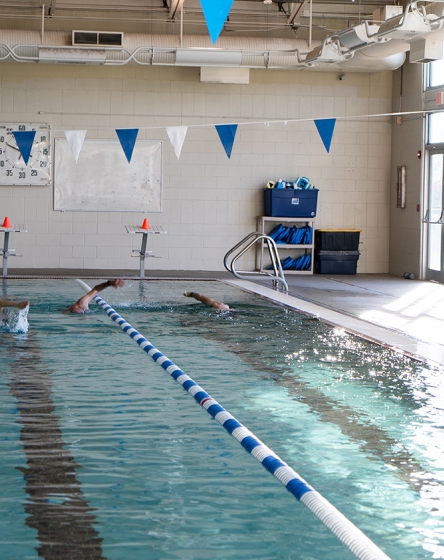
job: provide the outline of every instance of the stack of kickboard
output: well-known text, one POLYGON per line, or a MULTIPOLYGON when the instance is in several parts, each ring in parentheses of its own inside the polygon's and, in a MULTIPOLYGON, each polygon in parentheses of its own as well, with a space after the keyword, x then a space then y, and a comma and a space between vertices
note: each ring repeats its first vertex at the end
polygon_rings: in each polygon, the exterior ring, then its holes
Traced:
MULTIPOLYGON (((312 242, 313 234, 313 230, 311 226, 295 227, 297 226, 289 227, 278 224, 268 235, 274 240, 276 244, 293 244, 298 245, 305 244, 310 245, 312 242)), ((306 254, 295 258, 287 257, 281 261, 282 270, 310 270, 311 264, 311 254, 306 254)), ((272 265, 268 265, 267 269, 272 269, 272 265)))
MULTIPOLYGON (((297 258, 288 257, 282 260, 281 261, 281 266, 283 270, 296 270, 301 271, 310 270, 311 262, 311 254, 307 254, 301 256, 297 258)), ((268 265, 265 269, 271 270, 273 267, 273 265, 268 265)))
POLYGON ((315 272, 321 274, 356 274, 357 268, 357 262, 359 258, 359 238, 361 230, 357 229, 317 229, 315 233, 315 272))
POLYGON ((295 227, 297 226, 290 227, 284 226, 280 224, 274 228, 268 235, 270 237, 278 244, 312 244, 312 236, 313 234, 311 226, 295 227))

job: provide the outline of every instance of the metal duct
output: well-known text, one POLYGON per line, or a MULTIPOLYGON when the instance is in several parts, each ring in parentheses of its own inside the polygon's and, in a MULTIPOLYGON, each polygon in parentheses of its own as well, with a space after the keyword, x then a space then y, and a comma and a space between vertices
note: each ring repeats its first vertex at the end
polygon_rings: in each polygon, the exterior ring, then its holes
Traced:
MULTIPOLYGON (((313 41, 310 48, 305 40, 295 39, 244 37, 219 37, 216 50, 208 36, 188 35, 181 38, 175 35, 125 33, 123 47, 101 48, 106 54, 105 65, 124 65, 128 64, 172 66, 178 64, 190 66, 200 65, 225 66, 224 60, 231 51, 236 53, 236 66, 255 69, 274 69, 332 71, 375 72, 383 70, 395 70, 402 62, 400 57, 392 57, 393 52, 386 53, 382 49, 378 57, 378 48, 385 46, 376 44, 366 48, 375 49, 362 66, 352 63, 358 51, 348 63, 346 53, 335 62, 330 58, 312 57, 310 64, 304 63, 305 57, 317 47, 322 47, 323 41, 313 41), (187 51, 199 50, 204 54, 199 61, 194 57, 192 63, 180 59, 188 56, 187 51), (221 59, 214 62, 212 57, 221 59)), ((0 30, 0 60, 38 62, 40 53, 50 47, 55 47, 69 51, 72 47, 72 33, 60 31, 45 31, 43 45, 40 32, 33 30, 0 30)), ((53 61, 69 63, 69 56, 65 56, 53 61)), ((408 50, 409 46, 399 41, 395 41, 403 45, 397 52, 408 50)))
POLYGON ((353 27, 347 29, 336 34, 342 45, 350 49, 356 49, 361 48, 367 45, 372 42, 376 41, 371 39, 370 40, 368 31, 370 30, 371 33, 377 33, 379 26, 373 25, 367 25, 366 22, 361 22, 360 24, 353 27))
MULTIPOLYGON (((0 60, 40 62, 48 59, 52 62, 78 63, 86 60, 107 65, 123 65, 131 63, 142 65, 165 65, 292 69, 309 69, 337 71, 346 67, 351 71, 377 71, 397 68, 404 61, 404 53, 410 49, 410 43, 432 36, 438 41, 441 36, 444 20, 444 3, 440 1, 428 4, 425 9, 422 0, 409 0, 403 13, 378 24, 365 22, 327 37, 323 42, 315 41, 308 46, 306 40, 259 37, 219 37, 217 49, 213 46, 209 36, 185 35, 125 34, 123 47, 104 47, 101 52, 94 53, 94 48, 78 47, 75 54, 70 32, 48 31, 44 35, 32 30, 0 30, 0 60), (48 54, 52 48, 52 53, 60 53, 50 58, 48 54)), ((175 0, 176 7, 180 4, 181 0, 175 0)))

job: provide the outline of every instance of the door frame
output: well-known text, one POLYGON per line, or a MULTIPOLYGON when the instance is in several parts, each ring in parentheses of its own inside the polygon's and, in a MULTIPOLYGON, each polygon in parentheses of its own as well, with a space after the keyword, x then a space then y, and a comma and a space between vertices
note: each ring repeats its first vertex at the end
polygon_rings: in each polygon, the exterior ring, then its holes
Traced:
POLYGON ((424 207, 427 209, 424 215, 423 221, 424 231, 424 263, 425 279, 435 281, 440 283, 444 283, 444 143, 438 144, 426 144, 427 162, 427 169, 424 193, 424 207), (429 205, 431 197, 430 189, 432 176, 431 171, 431 160, 433 156, 441 154, 443 157, 442 173, 441 184, 441 216, 436 220, 436 215, 432 218, 429 205), (429 252, 431 240, 430 229, 435 223, 440 229, 441 250, 440 259, 440 270, 431 269, 429 266, 429 252))

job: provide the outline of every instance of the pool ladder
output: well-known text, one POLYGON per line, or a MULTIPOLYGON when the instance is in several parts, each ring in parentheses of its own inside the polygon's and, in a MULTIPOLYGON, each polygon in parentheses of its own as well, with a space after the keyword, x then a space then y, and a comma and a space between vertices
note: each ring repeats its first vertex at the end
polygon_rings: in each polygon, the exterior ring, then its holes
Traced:
POLYGON ((258 275, 267 276, 272 279, 274 289, 281 288, 284 293, 288 293, 288 287, 281 264, 277 247, 274 239, 261 232, 252 232, 226 253, 224 260, 224 265, 226 269, 239 279, 249 279, 249 275, 258 275), (272 266, 273 272, 261 271, 237 271, 235 268, 236 261, 242 256, 254 245, 259 242, 262 243, 264 242, 268 250, 272 266), (238 251, 229 263, 230 256, 238 250, 238 251))

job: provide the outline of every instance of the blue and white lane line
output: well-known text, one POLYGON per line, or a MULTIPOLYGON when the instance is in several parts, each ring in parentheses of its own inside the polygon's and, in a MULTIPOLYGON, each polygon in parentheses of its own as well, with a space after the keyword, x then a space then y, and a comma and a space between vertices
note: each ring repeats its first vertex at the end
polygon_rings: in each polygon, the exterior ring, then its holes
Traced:
MULTIPOLYGON (((214 399, 177 366, 156 348, 113 309, 107 302, 97 295, 94 300, 123 331, 136 341, 139 346, 156 362, 191 394, 202 407, 225 428, 228 433, 238 440, 242 447, 252 455, 300 501, 331 530, 336 537, 358 558, 364 560, 390 560, 390 558, 341 513, 250 431, 239 422, 214 399)), ((90 291, 89 286, 81 280, 77 280, 86 292, 90 291)))

